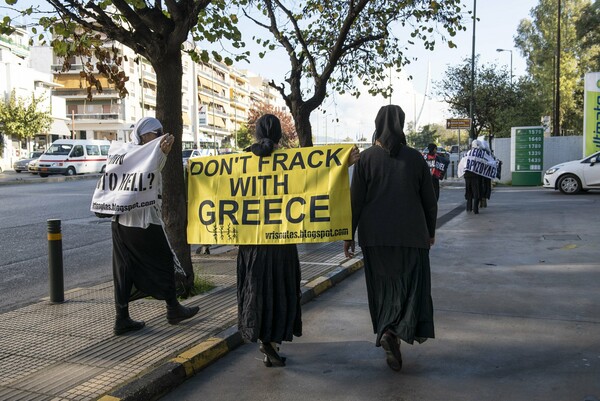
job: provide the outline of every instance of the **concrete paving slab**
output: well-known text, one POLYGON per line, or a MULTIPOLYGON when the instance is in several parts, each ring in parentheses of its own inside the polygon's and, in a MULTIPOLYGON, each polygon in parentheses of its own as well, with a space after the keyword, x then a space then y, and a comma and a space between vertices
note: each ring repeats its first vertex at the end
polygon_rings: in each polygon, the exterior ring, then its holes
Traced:
MULTIPOLYGON (((158 377, 168 364, 176 370, 186 365, 168 361, 187 350, 216 336, 226 336, 220 341, 233 347, 242 343, 234 327, 237 319, 236 284, 236 247, 214 247, 210 255, 193 255, 193 260, 200 263, 199 274, 217 285, 213 290, 185 301, 189 305, 198 305, 201 311, 195 318, 175 326, 169 325, 166 320, 164 302, 148 299, 137 300, 129 306, 132 317, 146 321, 147 327, 140 331, 117 337, 112 334, 114 316, 113 283, 105 283, 88 288, 73 289, 65 294, 66 302, 52 305, 47 299, 0 315, 0 400, 93 400, 110 393, 118 393, 125 397, 136 397, 139 391, 127 392, 137 386, 144 395, 134 399, 146 400, 156 392, 165 391, 156 385, 144 386, 149 375, 158 383, 162 381, 167 387, 173 385, 168 376, 158 377)), ((336 268, 338 274, 343 274, 362 262, 358 259, 349 264, 343 256, 341 243, 301 246, 301 269, 306 283, 324 277, 323 281, 332 282, 331 272, 336 268)), ((305 301, 329 287, 318 289, 306 287, 305 301)), ((213 362, 205 355, 199 355, 206 364, 213 362)))

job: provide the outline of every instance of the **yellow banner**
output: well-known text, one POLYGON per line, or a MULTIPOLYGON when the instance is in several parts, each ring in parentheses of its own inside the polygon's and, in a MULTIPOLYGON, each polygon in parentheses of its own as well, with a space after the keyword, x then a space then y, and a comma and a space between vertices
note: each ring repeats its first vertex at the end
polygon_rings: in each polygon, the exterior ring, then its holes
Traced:
POLYGON ((349 186, 348 159, 353 145, 329 145, 307 148, 279 150, 266 157, 256 156, 250 152, 218 156, 193 158, 189 160, 188 183, 188 242, 192 244, 273 244, 325 242, 351 239, 351 212, 349 186))

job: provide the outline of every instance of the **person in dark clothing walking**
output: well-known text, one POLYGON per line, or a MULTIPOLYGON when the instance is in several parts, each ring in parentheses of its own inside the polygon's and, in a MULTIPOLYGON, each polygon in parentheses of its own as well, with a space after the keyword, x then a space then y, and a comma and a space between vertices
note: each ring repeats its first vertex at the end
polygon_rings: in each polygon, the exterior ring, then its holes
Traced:
POLYGON ((432 182, 434 189, 436 200, 439 200, 440 192, 440 180, 443 179, 445 172, 445 168, 444 164, 439 160, 439 156, 437 154, 437 144, 431 143, 427 146, 428 152, 424 157, 430 169, 432 177, 432 182))
MULTIPOLYGON (((302 335, 302 325, 300 301, 302 296, 300 286, 301 274, 298 253, 296 244, 281 244, 277 245, 239 245, 237 264, 238 329, 246 342, 258 342, 264 365, 268 367, 286 365, 286 358, 279 355, 279 347, 283 341, 291 342, 294 336, 298 337, 302 335)), ((250 151, 257 157, 269 157, 277 147, 282 137, 281 123, 277 117, 271 114, 265 114, 257 120, 255 135, 256 142, 244 150, 250 151)), ((359 159, 358 148, 354 148, 350 155, 350 164, 359 159)))
MULTIPOLYGON (((301 275, 297 247, 294 243, 280 245, 240 245, 237 260, 238 329, 246 342, 260 342, 259 350, 264 354, 263 363, 267 366, 285 366, 285 358, 280 356, 278 352, 279 345, 284 341, 292 341, 293 336, 302 336, 302 326, 300 302, 301 294, 300 285, 301 275)), ((259 157, 268 157, 276 148, 282 136, 281 124, 278 118, 271 114, 265 114, 257 120, 255 136, 256 142, 246 149, 259 157)))
MULTIPOLYGON (((162 219, 160 195, 153 206, 133 210, 114 217, 111 224, 113 247, 113 269, 116 315, 114 334, 118 335, 142 329, 146 324, 142 321, 135 321, 130 318, 128 305, 130 301, 144 297, 148 295, 160 300, 165 300, 167 305, 167 319, 170 324, 176 324, 195 315, 200 307, 185 307, 179 303, 176 296, 175 279, 175 269, 180 266, 176 256, 172 250, 166 235, 162 219)), ((173 135, 163 135, 162 125, 156 118, 146 117, 137 122, 131 135, 132 142, 136 145, 144 145, 161 136, 160 151, 160 167, 162 170, 173 143, 173 135)), ((161 176, 159 173, 157 179, 159 188, 162 188, 161 176)))
MULTIPOLYGON (((465 171, 464 175, 465 183, 465 189, 466 209, 467 213, 472 211, 475 214, 479 214, 480 200, 482 196, 482 185, 483 187, 482 178, 480 175, 470 171, 465 171)), ((477 149, 481 147, 480 141, 474 139, 471 145, 472 149, 477 149)))
MULTIPOLYGON (((405 115, 400 106, 390 105, 381 108, 376 118, 375 145, 362 152, 359 160, 354 168, 351 191, 353 234, 358 227, 358 240, 363 252, 369 307, 377 347, 382 346, 386 353, 386 362, 391 369, 398 371, 402 368, 400 340, 413 345, 414 341, 421 343, 428 338, 434 338, 433 307, 431 292, 429 249, 434 244, 437 212, 437 202, 433 188, 430 170, 421 153, 407 145, 403 130, 405 115)), ((344 251, 347 257, 353 257, 355 244, 353 240, 344 242, 344 251)))

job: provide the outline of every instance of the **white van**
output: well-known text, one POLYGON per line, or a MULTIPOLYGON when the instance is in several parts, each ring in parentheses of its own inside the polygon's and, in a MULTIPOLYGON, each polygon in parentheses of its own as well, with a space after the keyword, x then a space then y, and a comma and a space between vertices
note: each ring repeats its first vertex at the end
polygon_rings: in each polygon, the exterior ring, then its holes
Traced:
POLYGON ((106 140, 84 140, 63 139, 54 141, 38 160, 36 169, 40 177, 46 177, 51 174, 58 174, 71 175, 87 173, 101 173, 105 170, 108 153, 110 145, 110 141, 106 140))

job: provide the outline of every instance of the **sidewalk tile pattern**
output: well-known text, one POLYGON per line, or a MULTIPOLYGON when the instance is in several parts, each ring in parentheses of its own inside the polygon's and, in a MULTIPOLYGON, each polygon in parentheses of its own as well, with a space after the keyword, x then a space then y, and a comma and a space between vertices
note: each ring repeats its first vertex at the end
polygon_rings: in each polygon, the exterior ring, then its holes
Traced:
MULTIPOLYGON (((130 305, 131 318, 146 321, 147 327, 140 331, 117 337, 113 335, 114 307, 112 282, 91 287, 72 290, 65 294, 66 303, 52 304, 45 300, 20 309, 0 314, 0 400, 33 400, 56 401, 97 399, 103 395, 198 344, 235 325, 237 318, 236 285, 236 259, 230 255, 194 255, 193 259, 201 264, 199 275, 217 286, 212 291, 185 301, 185 305, 198 305, 201 311, 195 318, 175 326, 169 325, 166 320, 164 302, 148 299, 137 300, 130 305)), ((314 281, 336 269, 346 260, 341 252, 341 244, 337 242, 311 247, 299 246, 303 283, 314 281)))

